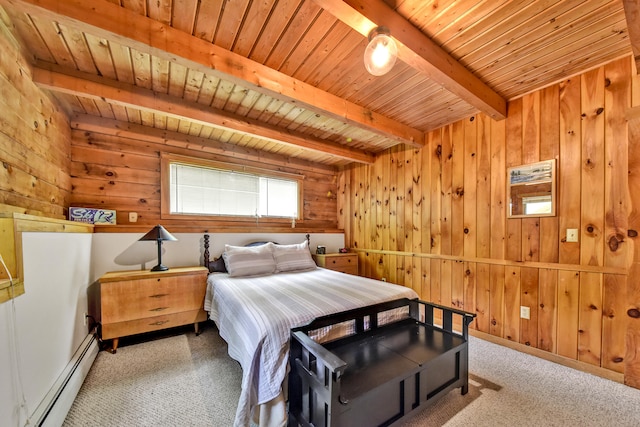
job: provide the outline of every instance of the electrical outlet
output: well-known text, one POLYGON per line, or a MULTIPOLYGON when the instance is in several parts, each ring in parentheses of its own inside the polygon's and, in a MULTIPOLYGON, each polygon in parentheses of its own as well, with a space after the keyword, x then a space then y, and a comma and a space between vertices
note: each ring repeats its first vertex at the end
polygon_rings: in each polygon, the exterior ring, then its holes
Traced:
POLYGON ((530 319, 530 307, 525 306, 521 306, 520 309, 520 317, 523 319, 530 319))
POLYGON ((567 229, 566 236, 566 242, 578 242, 578 229, 567 229))

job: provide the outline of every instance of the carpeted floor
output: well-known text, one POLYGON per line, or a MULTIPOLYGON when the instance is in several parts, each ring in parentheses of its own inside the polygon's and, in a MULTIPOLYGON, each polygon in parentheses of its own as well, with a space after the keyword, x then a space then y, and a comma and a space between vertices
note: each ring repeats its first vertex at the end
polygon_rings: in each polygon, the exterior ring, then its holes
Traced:
MULTIPOLYGON (((226 344, 220 338, 214 325, 209 323, 199 337, 186 330, 173 331, 176 335, 159 334, 152 339, 148 336, 141 341, 123 339, 116 355, 100 352, 65 421, 65 426, 231 426, 239 396, 242 369, 226 354, 226 344)), ((484 341, 470 336, 470 392, 463 397, 456 389, 431 407, 402 422, 401 427, 432 426, 630 426, 640 426, 640 390, 635 389, 484 341)))
POLYGON ((64 426, 156 426, 232 426, 238 401, 242 374, 239 364, 228 356, 226 344, 219 336, 213 323, 208 323, 199 336, 195 336, 192 327, 133 338, 122 338, 116 354, 103 351, 99 353, 65 421, 64 426), (179 335, 166 335, 172 332, 179 335))

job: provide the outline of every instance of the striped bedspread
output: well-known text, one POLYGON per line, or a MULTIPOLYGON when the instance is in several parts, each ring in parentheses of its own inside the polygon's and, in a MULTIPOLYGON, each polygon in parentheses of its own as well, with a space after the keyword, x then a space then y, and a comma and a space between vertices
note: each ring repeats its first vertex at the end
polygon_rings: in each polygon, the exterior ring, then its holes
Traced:
POLYGON ((229 355, 241 363, 243 374, 241 395, 236 417, 235 426, 248 425, 252 410, 256 405, 268 402, 279 395, 287 370, 290 329, 306 324, 317 317, 399 298, 417 298, 417 294, 409 288, 320 268, 311 271, 284 273, 258 277, 230 278, 228 274, 214 273, 209 276, 205 305, 205 309, 218 326, 221 336, 228 344, 229 355))

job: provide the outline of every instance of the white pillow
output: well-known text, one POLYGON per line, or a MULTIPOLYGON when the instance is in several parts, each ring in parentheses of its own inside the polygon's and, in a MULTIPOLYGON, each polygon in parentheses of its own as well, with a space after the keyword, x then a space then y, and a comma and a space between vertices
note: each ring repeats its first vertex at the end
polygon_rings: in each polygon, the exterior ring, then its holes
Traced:
POLYGON ((228 272, 231 277, 250 276, 271 274, 276 271, 276 263, 273 254, 273 244, 269 242, 263 245, 250 247, 242 247, 226 245, 223 257, 228 272))
POLYGON ((304 243, 288 245, 273 245, 273 253, 276 263, 276 272, 283 272, 304 270, 308 270, 317 268, 315 263, 312 258, 308 248, 308 243, 305 239, 304 243))

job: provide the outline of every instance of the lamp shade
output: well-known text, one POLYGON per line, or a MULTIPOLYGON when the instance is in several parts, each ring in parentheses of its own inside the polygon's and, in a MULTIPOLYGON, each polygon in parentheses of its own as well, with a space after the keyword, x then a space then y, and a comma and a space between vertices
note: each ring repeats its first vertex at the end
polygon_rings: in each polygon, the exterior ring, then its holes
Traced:
POLYGON ((177 241, 177 239, 172 235, 161 225, 157 225, 151 230, 138 240, 143 241, 156 241, 158 250, 158 264, 150 270, 153 271, 165 271, 170 269, 162 264, 162 241, 177 241))
POLYGON ((384 27, 376 27, 368 34, 369 42, 365 50, 364 57, 364 61, 365 67, 369 73, 375 76, 380 76, 385 74, 391 70, 396 62, 397 54, 397 47, 395 42, 390 36, 389 30, 384 27))
POLYGON ((138 240, 143 241, 148 241, 150 240, 155 241, 159 240, 164 241, 177 241, 177 239, 167 231, 162 225, 157 225, 138 240))

